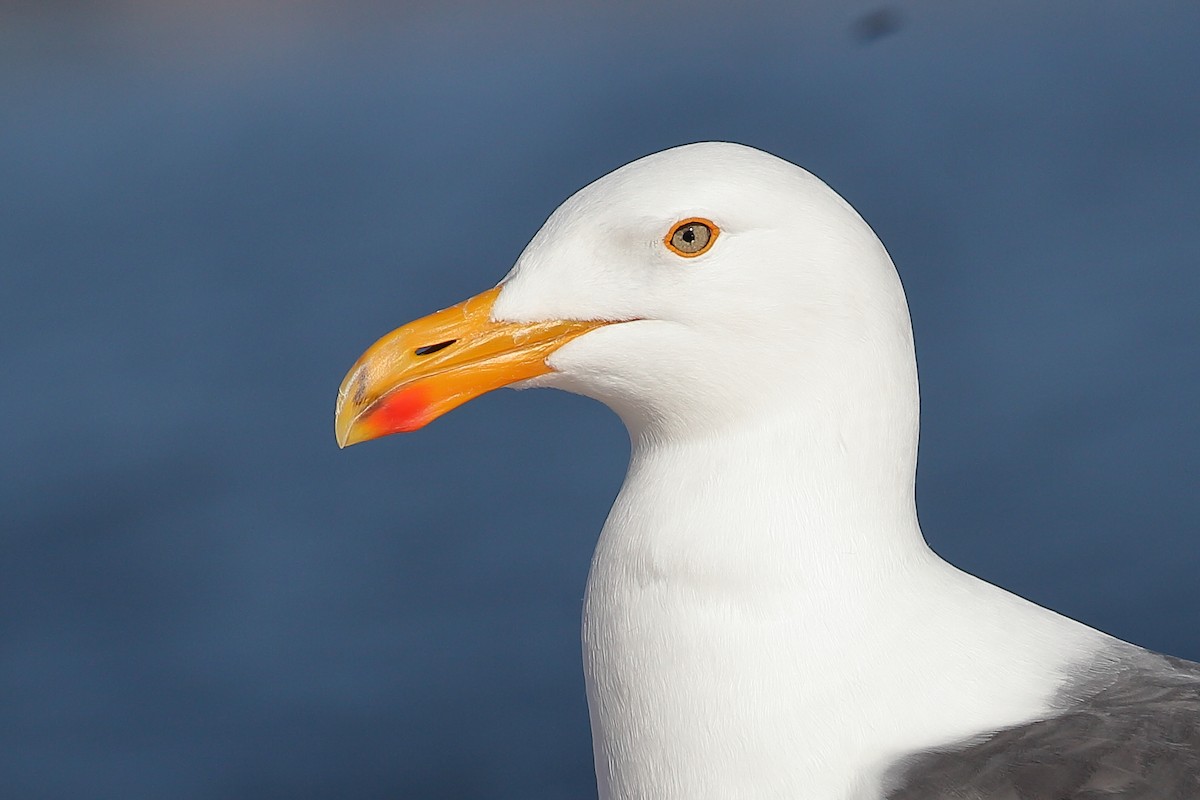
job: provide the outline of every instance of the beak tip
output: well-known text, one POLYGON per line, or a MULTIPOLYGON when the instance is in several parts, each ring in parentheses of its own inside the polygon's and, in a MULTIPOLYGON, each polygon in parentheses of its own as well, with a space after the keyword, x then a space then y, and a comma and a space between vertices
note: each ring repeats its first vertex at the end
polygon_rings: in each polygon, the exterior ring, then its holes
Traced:
POLYGON ((339 425, 335 427, 335 438, 338 448, 342 450, 363 440, 361 437, 355 438, 353 435, 353 425, 344 427, 339 425))

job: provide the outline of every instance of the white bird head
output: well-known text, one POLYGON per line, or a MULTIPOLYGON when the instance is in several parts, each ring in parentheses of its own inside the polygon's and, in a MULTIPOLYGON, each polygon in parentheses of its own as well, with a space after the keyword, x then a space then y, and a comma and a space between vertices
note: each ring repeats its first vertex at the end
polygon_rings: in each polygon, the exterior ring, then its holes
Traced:
POLYGON ((634 161, 580 190, 552 213, 499 286, 464 303, 405 326, 375 343, 349 372, 338 397, 337 434, 342 445, 420 426, 480 393, 509 384, 553 386, 597 398, 619 413, 634 434, 669 436, 715 428, 778 413, 825 415, 872 394, 902 392, 899 405, 915 407, 915 372, 906 302, 890 258, 870 228, 843 199, 803 168, 747 146, 701 142, 668 150, 634 161))

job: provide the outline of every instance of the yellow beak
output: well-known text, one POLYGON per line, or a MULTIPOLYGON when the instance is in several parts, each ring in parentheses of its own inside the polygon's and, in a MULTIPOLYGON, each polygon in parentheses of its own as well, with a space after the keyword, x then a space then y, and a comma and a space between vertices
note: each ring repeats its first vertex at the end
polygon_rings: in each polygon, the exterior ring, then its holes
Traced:
POLYGON ((340 448, 397 432, 414 431, 456 407, 488 391, 551 372, 545 359, 563 344, 607 322, 603 321, 549 321, 529 323, 494 322, 491 318, 492 307, 500 291, 499 286, 456 305, 410 323, 382 337, 363 354, 345 377, 339 390, 334 431, 340 448))

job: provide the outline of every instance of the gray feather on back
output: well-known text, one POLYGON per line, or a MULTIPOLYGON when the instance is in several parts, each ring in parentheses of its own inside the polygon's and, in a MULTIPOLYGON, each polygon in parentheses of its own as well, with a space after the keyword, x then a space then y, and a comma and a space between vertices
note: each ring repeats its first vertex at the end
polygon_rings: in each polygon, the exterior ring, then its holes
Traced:
POLYGON ((1109 657, 1080 669, 1085 677, 1072 680, 1061 693, 1053 716, 993 732, 947 747, 910 756, 888 772, 886 799, 896 800, 1200 800, 1200 665, 1123 645, 1109 657))

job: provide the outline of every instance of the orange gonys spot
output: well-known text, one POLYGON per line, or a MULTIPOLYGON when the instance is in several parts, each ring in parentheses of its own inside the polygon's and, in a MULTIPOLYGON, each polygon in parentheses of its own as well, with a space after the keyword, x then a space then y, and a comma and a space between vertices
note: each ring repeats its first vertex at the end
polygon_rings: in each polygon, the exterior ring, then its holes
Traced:
POLYGON ((390 394, 378 401, 375 408, 359 423, 366 425, 374 436, 382 436, 394 433, 409 432, 419 429, 430 421, 430 406, 428 394, 422 387, 414 386, 390 394))

